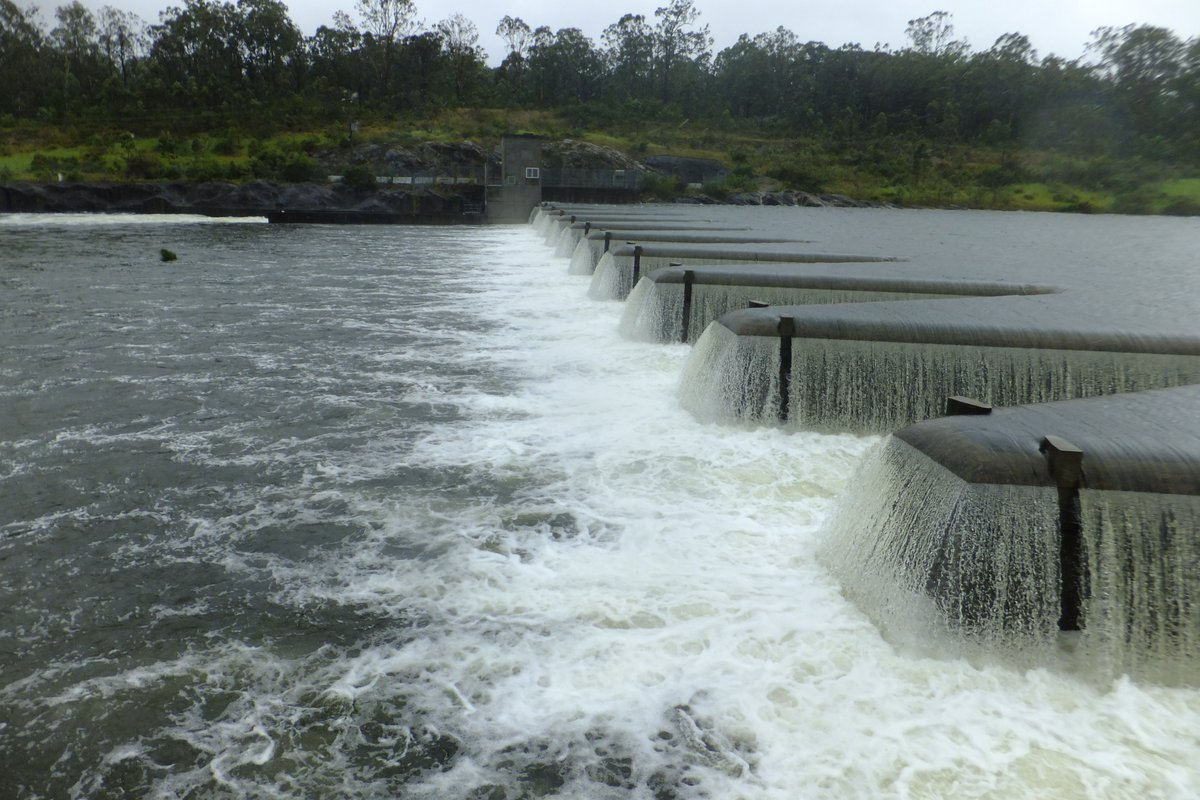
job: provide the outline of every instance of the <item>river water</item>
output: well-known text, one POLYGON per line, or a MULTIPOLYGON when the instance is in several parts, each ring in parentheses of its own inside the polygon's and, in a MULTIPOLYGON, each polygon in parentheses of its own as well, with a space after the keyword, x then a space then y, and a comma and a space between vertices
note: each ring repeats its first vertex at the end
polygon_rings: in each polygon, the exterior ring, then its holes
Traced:
POLYGON ((676 396, 689 347, 624 341, 617 332, 622 305, 586 299, 587 277, 575 276, 531 228, 308 227, 197 219, 10 215, 0 227, 0 798, 719 798, 1184 798, 1200 794, 1200 692, 987 656, 951 657, 885 640, 818 561, 823 522, 877 438, 701 423, 681 410, 676 396), (159 262, 163 246, 179 253, 178 262, 159 262))

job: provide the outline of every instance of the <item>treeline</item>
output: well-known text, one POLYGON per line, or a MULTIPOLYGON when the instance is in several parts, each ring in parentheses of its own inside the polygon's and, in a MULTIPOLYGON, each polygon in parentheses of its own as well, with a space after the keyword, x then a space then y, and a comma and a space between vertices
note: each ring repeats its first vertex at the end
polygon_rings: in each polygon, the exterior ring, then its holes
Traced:
POLYGON ((505 15, 495 29, 508 50, 499 67, 488 67, 476 24, 459 14, 429 25, 419 19, 412 0, 358 0, 353 13, 335 12, 332 23, 304 36, 279 0, 187 0, 162 12, 156 25, 109 5, 95 15, 77 1, 56 8, 51 23, 7 0, 0 2, 0 120, 89 121, 144 130, 187 127, 189 119, 234 121, 257 116, 277 121, 350 120, 362 115, 427 114, 440 108, 471 106, 556 109, 583 126, 675 120, 714 127, 755 127, 776 134, 852 140, 857 137, 908 136, 918 140, 1043 148, 1081 156, 1148 157, 1200 164, 1200 38, 1184 40, 1165 28, 1132 25, 1095 31, 1087 60, 1039 57, 1024 34, 1008 33, 978 52, 954 36, 951 16, 941 11, 909 22, 904 49, 831 47, 783 29, 742 38, 717 53, 693 0, 673 0, 650 18, 629 13, 604 29, 597 42, 575 27, 554 31, 505 15))

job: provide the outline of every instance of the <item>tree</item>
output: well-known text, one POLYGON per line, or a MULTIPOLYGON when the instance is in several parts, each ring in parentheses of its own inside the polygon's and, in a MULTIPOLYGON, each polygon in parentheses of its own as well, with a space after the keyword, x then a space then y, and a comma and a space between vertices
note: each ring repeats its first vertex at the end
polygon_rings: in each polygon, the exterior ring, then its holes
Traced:
POLYGON ((532 32, 527 23, 520 19, 505 15, 501 20, 495 32, 507 45, 510 56, 516 56, 523 59, 532 40, 532 32))
POLYGON ((368 47, 378 51, 379 71, 381 85, 384 92, 390 91, 393 68, 397 48, 404 39, 416 33, 421 23, 415 16, 416 10, 412 0, 356 0, 356 9, 363 24, 368 47))
POLYGON ((552 106, 573 104, 599 98, 604 71, 603 59, 590 40, 577 28, 564 28, 552 34, 548 27, 540 26, 533 34, 534 42, 530 49, 528 89, 532 91, 536 100, 540 103, 552 106))
POLYGON ((500 21, 495 32, 506 44, 508 52, 500 67, 500 73, 506 77, 514 93, 519 93, 528 51, 533 39, 532 29, 523 20, 506 15, 500 21))
POLYGON ((369 72, 369 67, 362 52, 363 36, 348 15, 340 11, 333 14, 333 26, 321 25, 305 43, 312 74, 329 101, 340 101, 351 94, 365 95, 369 72))
POLYGON ((655 51, 655 37, 653 29, 647 24, 644 15, 626 14, 605 29, 602 36, 605 47, 605 56, 618 98, 624 100, 648 98, 653 95, 653 87, 655 51))
POLYGON ((50 32, 61 53, 63 74, 62 101, 65 110, 72 94, 81 94, 86 97, 94 93, 100 79, 98 33, 95 17, 77 0, 54 10, 58 25, 50 32))
POLYGON ((742 35, 734 45, 718 54, 714 64, 718 87, 732 111, 741 116, 764 119, 791 116, 795 119, 811 102, 811 85, 808 55, 793 32, 781 26, 774 31, 753 36, 742 35))
POLYGON ((246 77, 256 96, 263 99, 278 91, 293 90, 288 74, 289 68, 301 61, 303 36, 290 17, 286 6, 279 0, 238 0, 237 10, 239 19, 238 36, 246 77))
POLYGON ((954 30, 951 20, 952 15, 944 11, 936 11, 925 17, 909 20, 905 33, 911 44, 911 50, 922 54, 956 59, 964 56, 969 50, 969 45, 966 40, 953 40, 954 30))
POLYGON ((1166 122, 1174 116, 1172 89, 1181 70, 1186 53, 1185 45, 1168 29, 1147 25, 1128 25, 1121 28, 1106 27, 1093 32, 1089 49, 1100 54, 1100 71, 1115 82, 1119 104, 1128 117, 1133 130, 1144 137, 1165 132, 1166 122))
POLYGON ((49 74, 43 53, 44 35, 37 21, 36 7, 24 11, 10 0, 0 0, 0 84, 5 88, 0 93, 0 112, 11 113, 21 116, 32 112, 45 95, 49 74))
POLYGON ((100 11, 98 22, 100 48, 112 68, 120 78, 122 86, 128 87, 131 67, 135 60, 145 54, 148 44, 148 39, 145 22, 135 14, 123 11, 112 6, 104 6, 100 11))
POLYGON ((680 62, 701 62, 705 67, 711 54, 712 39, 707 25, 700 28, 694 28, 700 15, 692 0, 672 0, 668 6, 656 9, 655 14, 659 21, 655 29, 657 67, 660 74, 661 98, 664 103, 670 102, 677 88, 675 85, 680 62))
POLYGON ((151 61, 163 86, 170 91, 173 102, 184 105, 199 103, 214 108, 237 102, 237 98, 244 93, 242 56, 239 35, 239 15, 234 5, 211 0, 186 0, 183 7, 171 7, 160 13, 160 24, 150 30, 154 41, 151 52, 151 61))
POLYGON ((1038 59, 1037 52, 1033 47, 1028 37, 1018 33, 1006 33, 998 37, 987 53, 989 57, 1006 62, 1030 65, 1036 65, 1038 59))
POLYGON ((448 60, 452 73, 456 102, 463 103, 469 83, 481 68, 487 55, 479 43, 479 34, 474 24, 459 12, 436 24, 436 29, 442 40, 443 50, 448 60))

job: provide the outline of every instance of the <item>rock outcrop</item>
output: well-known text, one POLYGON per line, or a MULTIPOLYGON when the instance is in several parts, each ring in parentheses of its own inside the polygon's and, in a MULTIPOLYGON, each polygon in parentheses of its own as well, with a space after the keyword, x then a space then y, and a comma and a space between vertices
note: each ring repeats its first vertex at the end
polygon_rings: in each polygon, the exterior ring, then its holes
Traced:
POLYGON ((360 191, 337 185, 289 184, 258 181, 245 184, 216 183, 94 183, 10 184, 0 186, 0 212, 72 212, 195 213, 216 216, 256 216, 284 209, 300 211, 332 211, 407 214, 418 206, 422 214, 459 213, 463 199, 456 194, 431 191, 419 191, 420 203, 414 203, 414 192, 396 190, 360 191))
POLYGON ((615 149, 578 140, 566 139, 556 142, 543 142, 542 152, 544 166, 552 168, 575 169, 622 169, 631 170, 644 168, 642 164, 615 149))
POLYGON ((700 184, 723 181, 729 176, 730 170, 722 162, 712 159, 665 155, 656 155, 644 158, 644 163, 647 168, 659 173, 676 177, 690 184, 700 184))

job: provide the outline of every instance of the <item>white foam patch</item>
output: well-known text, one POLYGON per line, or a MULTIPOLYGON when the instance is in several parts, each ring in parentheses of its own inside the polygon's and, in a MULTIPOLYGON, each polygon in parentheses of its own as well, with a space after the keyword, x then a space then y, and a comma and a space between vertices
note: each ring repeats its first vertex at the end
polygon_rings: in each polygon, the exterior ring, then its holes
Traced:
POLYGON ((412 463, 476 472, 521 487, 513 497, 419 515, 404 507, 376 535, 376 545, 419 528, 439 543, 437 560, 387 563, 368 547, 313 587, 314 596, 424 620, 421 638, 400 648, 381 646, 347 660, 329 691, 350 700, 403 689, 472 756, 424 787, 434 797, 441 781, 476 781, 533 734, 559 744, 556 757, 567 758, 598 729, 623 742, 634 753, 635 774, 684 757, 710 796, 797 797, 1085 797, 1177 794, 1200 787, 1200 764, 1194 759, 1200 727, 1200 696, 1195 691, 1097 682, 1045 670, 1023 671, 1004 664, 916 658, 893 651, 817 562, 815 532, 855 465, 876 439, 701 424, 680 409, 674 392, 688 349, 624 341, 617 335, 618 306, 588 300, 555 260, 531 258, 538 242, 534 232, 493 231, 495 260, 480 276, 483 291, 467 300, 499 329, 478 342, 479 352, 521 377, 522 391, 501 397, 460 389, 455 396, 469 420, 432 431, 417 444, 412 463), (666 753, 652 744, 665 727, 682 749, 666 753))
MULTIPOLYGON (((216 455, 210 436, 180 433, 169 440, 177 458, 203 464, 301 462, 304 474, 277 492, 231 487, 226 517, 197 512, 187 544, 236 576, 267 576, 279 606, 334 614, 339 626, 313 627, 333 643, 287 649, 220 639, 170 660, 74 679, 65 664, 0 688, 0 696, 17 707, 25 695, 45 695, 44 706, 115 708, 129 698, 178 698, 158 736, 190 747, 185 765, 156 774, 156 795, 279 796, 290 788, 316 796, 463 797, 492 783, 519 797, 530 761, 563 770, 561 797, 653 797, 661 784, 679 797, 830 798, 1011 798, 1186 797, 1200 794, 1200 692, 1010 666, 999 659, 925 658, 892 648, 817 561, 818 528, 875 438, 786 432, 778 427, 704 424, 680 408, 677 389, 689 348, 629 341, 618 335, 619 304, 588 300, 581 282, 525 227, 458 230, 444 270, 446 292, 420 309, 423 346, 443 348, 426 371, 410 371, 419 351, 378 354, 373 368, 403 374, 380 390, 457 409, 455 419, 426 421, 402 445, 387 429, 347 453, 307 440, 260 441, 233 422, 218 435, 245 438, 244 454, 216 455), (354 540, 306 558, 237 551, 238 537, 292 522, 358 525, 354 540), (384 495, 360 486, 406 470, 428 470, 445 483, 384 495), (448 739, 457 745, 453 756, 403 773, 405 759, 448 739), (436 367, 447 352, 479 377, 447 376, 436 367), (594 772, 624 764, 629 773, 609 785, 594 772), (354 629, 354 610, 380 626, 370 633, 354 629)), ((56 446, 122 438, 108 431, 73 428, 56 446)), ((107 762, 137 760, 136 743, 116 744, 107 762)), ((76 794, 98 793, 104 774, 98 770, 76 794)), ((206 613, 201 600, 178 613, 206 613)))

